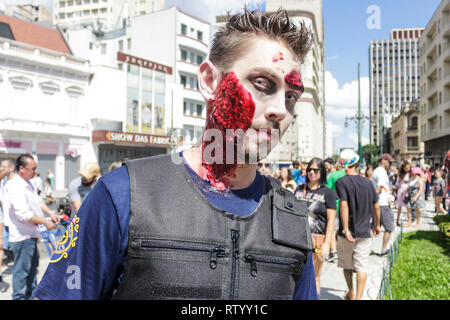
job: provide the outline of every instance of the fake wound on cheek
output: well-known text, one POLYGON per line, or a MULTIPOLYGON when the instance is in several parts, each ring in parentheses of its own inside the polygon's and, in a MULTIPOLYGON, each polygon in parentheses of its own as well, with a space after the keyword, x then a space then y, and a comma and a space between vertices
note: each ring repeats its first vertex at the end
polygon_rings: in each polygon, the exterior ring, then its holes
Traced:
POLYGON ((285 81, 288 85, 290 87, 294 89, 299 90, 303 93, 304 89, 304 86, 301 77, 299 73, 295 71, 292 71, 286 75, 285 80, 285 81))
POLYGON ((250 92, 244 88, 233 71, 224 75, 217 88, 214 94, 214 98, 209 101, 212 113, 211 118, 207 119, 207 127, 221 129, 239 129, 246 130, 250 128, 255 111, 255 105, 250 92))
MULTIPOLYGON (((207 179, 213 187, 222 190, 227 187, 223 177, 227 176, 230 177, 235 175, 235 171, 237 166, 237 137, 232 137, 232 141, 227 141, 226 129, 229 129, 246 131, 251 126, 255 111, 255 104, 249 91, 244 88, 233 71, 223 75, 214 94, 214 98, 208 101, 208 111, 206 129, 216 129, 220 131, 222 135, 223 158, 221 163, 208 163, 203 160, 202 164, 205 171, 202 175, 202 178, 207 179), (227 143, 233 143, 233 163, 227 163, 225 159, 229 159, 226 154, 227 148, 225 147, 227 143)), ((220 143, 214 140, 212 141, 203 141, 202 146, 202 152, 204 158, 205 156, 205 151, 210 149, 208 146, 212 143, 220 143)), ((215 158, 215 147, 210 155, 206 155, 215 158)))

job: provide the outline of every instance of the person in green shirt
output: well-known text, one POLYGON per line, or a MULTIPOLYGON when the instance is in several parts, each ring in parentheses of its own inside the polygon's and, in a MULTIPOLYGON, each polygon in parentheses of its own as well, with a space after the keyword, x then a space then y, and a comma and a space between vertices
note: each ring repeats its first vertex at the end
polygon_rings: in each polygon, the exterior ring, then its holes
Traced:
MULTIPOLYGON (((332 190, 335 191, 335 185, 338 179, 339 179, 346 175, 346 173, 341 163, 338 162, 336 165, 336 171, 332 172, 327 179, 326 186, 332 190)), ((339 219, 335 219, 336 222, 335 227, 332 238, 330 248, 330 254, 326 261, 329 262, 333 261, 337 259, 336 234, 339 223, 339 219)), ((336 206, 337 218, 339 215, 339 200, 340 199, 336 198, 336 206)))

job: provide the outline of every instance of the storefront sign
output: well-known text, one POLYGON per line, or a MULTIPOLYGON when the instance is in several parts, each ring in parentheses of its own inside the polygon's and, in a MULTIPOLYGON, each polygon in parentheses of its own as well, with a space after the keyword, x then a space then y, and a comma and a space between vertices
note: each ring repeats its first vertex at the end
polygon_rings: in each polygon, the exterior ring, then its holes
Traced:
POLYGON ((135 145, 148 145, 162 147, 170 147, 170 137, 166 136, 162 136, 146 134, 134 133, 130 132, 112 131, 100 130, 96 130, 92 132, 93 138, 93 142, 106 142, 122 144, 135 145))
POLYGON ((117 60, 130 64, 131 64, 143 67, 149 69, 161 72, 172 75, 172 68, 164 65, 147 60, 129 55, 118 51, 117 56, 117 60))
POLYGON ((22 144, 20 141, 4 140, 2 141, 0 141, 0 147, 13 148, 20 148, 22 144))

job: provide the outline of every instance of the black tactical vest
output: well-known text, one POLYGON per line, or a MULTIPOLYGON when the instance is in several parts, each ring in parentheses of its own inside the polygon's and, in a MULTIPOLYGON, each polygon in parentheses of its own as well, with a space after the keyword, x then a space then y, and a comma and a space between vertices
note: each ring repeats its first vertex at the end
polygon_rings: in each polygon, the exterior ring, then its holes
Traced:
POLYGON ((114 299, 292 299, 296 283, 300 276, 307 258, 308 250, 312 250, 312 242, 307 220, 308 210, 305 203, 296 199, 292 193, 284 191, 274 179, 264 178, 263 197, 256 210, 250 216, 240 216, 226 212, 215 207, 210 203, 192 181, 183 164, 176 165, 171 159, 177 159, 181 164, 181 157, 177 154, 150 157, 127 162, 130 181, 131 214, 130 219, 127 259, 123 278, 114 299))

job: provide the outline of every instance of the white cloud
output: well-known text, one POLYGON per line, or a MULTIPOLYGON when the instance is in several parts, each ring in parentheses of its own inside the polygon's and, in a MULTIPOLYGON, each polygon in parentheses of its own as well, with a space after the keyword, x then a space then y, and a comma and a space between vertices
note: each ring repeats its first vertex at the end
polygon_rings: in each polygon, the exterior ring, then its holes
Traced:
MULTIPOLYGON (((349 147, 356 149, 357 151, 358 141, 357 124, 353 118, 357 115, 358 107, 358 79, 345 83, 341 86, 331 73, 327 71, 325 80, 326 100, 326 119, 332 123, 332 131, 335 138, 337 152, 340 148, 349 147), (349 117, 347 129, 344 125, 346 117, 349 117)), ((369 78, 363 76, 360 80, 361 94, 361 106, 362 116, 369 116, 369 78)), ((364 145, 369 143, 368 135, 369 119, 364 119, 362 125, 362 131, 361 144, 364 145)))
MULTIPOLYGON (((326 111, 327 115, 338 118, 345 119, 346 116, 349 117, 355 116, 358 109, 358 80, 346 83, 340 87, 337 81, 330 72, 327 71, 325 78, 325 87, 326 111)), ((363 77, 360 79, 361 95, 361 109, 364 114, 368 116, 369 96, 369 77, 363 77)))

